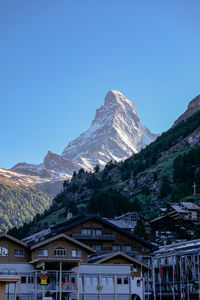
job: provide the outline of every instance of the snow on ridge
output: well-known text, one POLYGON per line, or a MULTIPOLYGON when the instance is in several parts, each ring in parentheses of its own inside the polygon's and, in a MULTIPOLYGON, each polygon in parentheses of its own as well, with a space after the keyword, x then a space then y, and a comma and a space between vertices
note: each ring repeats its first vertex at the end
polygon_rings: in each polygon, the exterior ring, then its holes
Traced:
POLYGON ((103 167, 111 160, 119 161, 130 157, 133 153, 137 153, 140 149, 153 141, 156 137, 144 126, 140 123, 140 119, 137 113, 135 105, 119 91, 115 90, 110 90, 105 97, 104 105, 96 110, 95 118, 93 120, 89 129, 84 132, 78 137, 67 145, 60 156, 49 151, 42 164, 34 165, 22 163, 15 166, 14 171, 22 172, 36 176, 41 177, 43 181, 58 180, 68 177, 80 168, 83 168, 88 171, 92 171, 95 165, 98 164, 103 167))

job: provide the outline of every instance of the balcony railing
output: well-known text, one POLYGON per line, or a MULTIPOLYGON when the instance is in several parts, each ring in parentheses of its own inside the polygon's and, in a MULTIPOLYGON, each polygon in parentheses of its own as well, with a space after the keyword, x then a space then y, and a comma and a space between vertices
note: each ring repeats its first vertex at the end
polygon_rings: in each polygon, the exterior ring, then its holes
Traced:
POLYGON ((121 249, 123 250, 102 250, 98 251, 97 249, 97 253, 100 255, 104 255, 107 254, 116 253, 120 251, 130 256, 136 256, 138 253, 135 251, 128 251, 121 249))
POLYGON ((89 235, 77 234, 72 234, 72 238, 80 240, 115 240, 116 236, 114 235, 92 235, 94 234, 89 235))

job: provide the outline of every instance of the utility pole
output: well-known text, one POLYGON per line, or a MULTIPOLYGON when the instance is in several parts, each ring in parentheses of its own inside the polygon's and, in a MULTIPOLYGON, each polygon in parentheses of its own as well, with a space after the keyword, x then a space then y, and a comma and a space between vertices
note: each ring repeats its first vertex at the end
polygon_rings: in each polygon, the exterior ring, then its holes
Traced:
POLYGON ((192 186, 194 190, 193 194, 194 194, 195 197, 196 195, 196 190, 197 184, 196 186, 195 181, 193 185, 194 186, 192 186))

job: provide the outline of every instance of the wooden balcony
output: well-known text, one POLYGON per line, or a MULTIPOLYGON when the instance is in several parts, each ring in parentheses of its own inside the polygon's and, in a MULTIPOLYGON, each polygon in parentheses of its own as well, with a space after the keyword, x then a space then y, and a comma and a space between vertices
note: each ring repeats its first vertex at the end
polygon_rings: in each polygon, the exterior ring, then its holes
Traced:
POLYGON ((106 240, 110 241, 108 240, 112 241, 115 240, 116 236, 114 235, 103 235, 105 234, 99 235, 92 235, 94 234, 89 235, 77 234, 72 234, 72 238, 79 240, 106 240))

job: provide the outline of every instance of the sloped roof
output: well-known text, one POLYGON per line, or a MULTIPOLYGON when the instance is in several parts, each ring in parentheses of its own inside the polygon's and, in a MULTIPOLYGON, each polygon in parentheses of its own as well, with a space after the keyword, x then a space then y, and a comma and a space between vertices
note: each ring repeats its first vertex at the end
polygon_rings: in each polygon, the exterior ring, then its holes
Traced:
POLYGON ((150 221, 151 224, 160 220, 168 219, 171 217, 167 214, 165 215, 159 216, 156 218, 150 221))
POLYGON ((197 204, 190 202, 181 202, 181 205, 188 209, 189 210, 200 210, 200 208, 197 204))
POLYGON ((11 240, 16 243, 23 245, 25 247, 27 247, 27 244, 22 241, 17 239, 10 235, 6 234, 0 234, 0 239, 4 237, 11 240))
POLYGON ((121 256, 121 257, 125 258, 133 263, 133 262, 137 264, 141 265, 146 268, 147 268, 148 270, 149 266, 142 262, 124 253, 120 251, 118 252, 105 255, 100 258, 94 261, 96 262, 93 263, 97 264, 96 263, 102 264, 100 263, 107 263, 105 262, 115 257, 121 256))
POLYGON ((99 221, 104 224, 108 225, 118 231, 123 233, 124 235, 128 236, 137 241, 153 249, 157 249, 157 247, 146 241, 136 235, 125 230, 121 228, 101 217, 97 215, 93 214, 89 216, 85 216, 83 215, 78 218, 73 221, 75 222, 67 222, 61 227, 55 230, 53 233, 58 234, 68 229, 72 228, 89 220, 95 219, 99 221))
POLYGON ((189 211, 185 210, 179 206, 177 205, 171 205, 172 208, 179 213, 185 213, 183 214, 189 213, 187 212, 189 211))
POLYGON ((65 234, 62 233, 53 237, 51 237, 43 241, 33 245, 31 248, 31 250, 35 249, 44 245, 48 243, 50 243, 58 239, 63 238, 83 248, 84 248, 93 253, 96 253, 96 250, 76 240, 70 237, 65 234))

